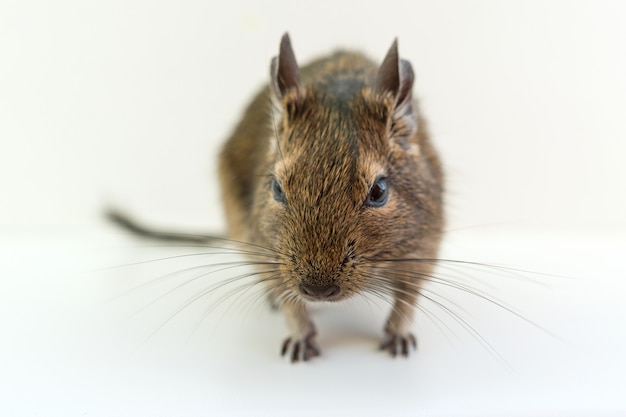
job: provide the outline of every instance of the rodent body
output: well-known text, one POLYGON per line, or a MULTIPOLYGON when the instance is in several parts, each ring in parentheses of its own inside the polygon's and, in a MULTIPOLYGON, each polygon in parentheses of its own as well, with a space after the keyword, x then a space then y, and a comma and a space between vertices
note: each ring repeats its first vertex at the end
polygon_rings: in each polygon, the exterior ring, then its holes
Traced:
POLYGON ((438 157, 430 142, 425 123, 412 96, 413 73, 410 63, 399 58, 395 42, 380 67, 359 53, 341 51, 299 69, 286 34, 271 69, 272 82, 254 98, 222 150, 219 167, 224 206, 231 238, 266 248, 274 258, 260 269, 270 295, 286 316, 289 332, 282 351, 294 360, 306 360, 320 353, 314 339, 316 331, 307 310, 308 303, 342 300, 361 293, 383 294, 393 297, 393 307, 385 328, 385 336, 381 348, 406 355, 415 341, 410 328, 422 281, 432 273, 443 229, 443 174, 438 157))

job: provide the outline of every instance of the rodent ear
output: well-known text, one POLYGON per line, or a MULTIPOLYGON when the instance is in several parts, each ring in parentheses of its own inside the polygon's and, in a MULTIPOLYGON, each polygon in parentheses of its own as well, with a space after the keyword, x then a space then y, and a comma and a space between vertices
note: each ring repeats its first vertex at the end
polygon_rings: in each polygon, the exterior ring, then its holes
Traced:
POLYGON ((414 75, 412 67, 409 61, 400 59, 398 53, 398 42, 396 37, 379 69, 376 84, 376 91, 382 94, 391 93, 396 99, 395 107, 397 108, 406 104, 410 104, 414 75))
POLYGON ((278 57, 273 57, 271 65, 271 83, 273 92, 277 98, 282 99, 290 89, 298 89, 300 86, 300 71, 293 51, 288 33, 282 35, 278 57))

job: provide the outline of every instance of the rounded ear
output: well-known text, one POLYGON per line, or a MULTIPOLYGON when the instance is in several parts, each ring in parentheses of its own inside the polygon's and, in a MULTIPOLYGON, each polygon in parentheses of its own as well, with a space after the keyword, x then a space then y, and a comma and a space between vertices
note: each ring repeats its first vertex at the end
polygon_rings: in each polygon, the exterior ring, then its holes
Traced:
POLYGON ((376 91, 382 94, 390 93, 396 98, 396 108, 408 103, 410 103, 413 83, 414 79, 414 73, 411 65, 409 61, 400 59, 398 53, 398 44, 397 39, 395 39, 380 67, 376 82, 376 91))
POLYGON ((288 33, 285 33, 282 37, 278 56, 273 58, 271 64, 271 84, 273 92, 277 98, 282 99, 290 89, 297 89, 301 86, 299 68, 293 51, 288 33))

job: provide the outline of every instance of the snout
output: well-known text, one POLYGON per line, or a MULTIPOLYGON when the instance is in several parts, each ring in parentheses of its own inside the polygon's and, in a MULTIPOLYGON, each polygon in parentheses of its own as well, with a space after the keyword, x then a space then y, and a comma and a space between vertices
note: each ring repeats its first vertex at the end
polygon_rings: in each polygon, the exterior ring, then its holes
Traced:
POLYGON ((299 289, 302 294, 308 298, 320 301, 327 301, 335 299, 340 295, 341 291, 340 287, 336 284, 332 283, 319 285, 306 283, 302 283, 299 285, 299 289))

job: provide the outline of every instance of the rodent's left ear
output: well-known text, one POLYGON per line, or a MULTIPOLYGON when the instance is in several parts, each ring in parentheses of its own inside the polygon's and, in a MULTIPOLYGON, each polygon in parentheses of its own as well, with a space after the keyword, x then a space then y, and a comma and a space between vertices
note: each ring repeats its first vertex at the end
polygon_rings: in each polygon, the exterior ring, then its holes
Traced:
POLYGON ((396 37, 379 69, 376 84, 376 92, 383 94, 390 93, 396 98, 395 105, 396 109, 411 103, 412 93, 412 89, 414 78, 414 73, 410 62, 399 58, 398 49, 398 42, 396 37))
POLYGON ((295 58, 288 33, 285 33, 281 39, 279 55, 272 59, 271 68, 271 85, 275 96, 280 100, 286 95, 289 90, 297 89, 301 86, 299 67, 295 58))

